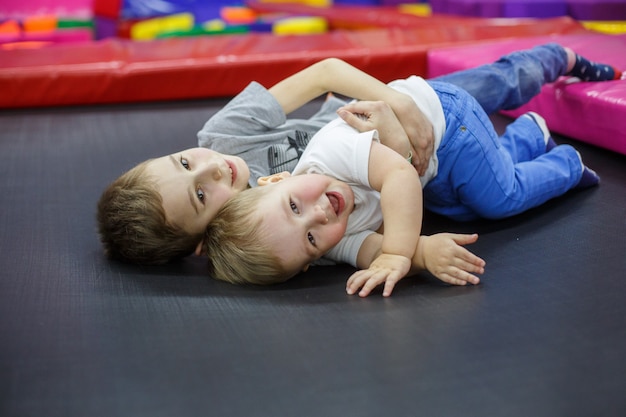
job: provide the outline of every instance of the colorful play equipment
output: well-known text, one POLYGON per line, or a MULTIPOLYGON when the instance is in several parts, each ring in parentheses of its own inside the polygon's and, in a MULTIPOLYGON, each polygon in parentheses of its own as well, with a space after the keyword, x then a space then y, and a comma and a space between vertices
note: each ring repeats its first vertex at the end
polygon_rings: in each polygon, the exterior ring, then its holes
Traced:
MULTIPOLYGON (((326 0, 305 0, 288 3, 282 0, 248 1, 244 4, 225 5, 219 1, 162 0, 169 8, 158 11, 137 8, 143 2, 126 0, 94 0, 95 17, 25 16, 0 20, 0 108, 13 108, 97 104, 234 96, 252 79, 268 86, 324 57, 339 57, 385 81, 412 75, 433 76, 491 61, 508 52, 548 41, 557 41, 572 47, 592 59, 601 60, 626 69, 626 40, 622 0, 486 0, 482 1, 442 0, 404 5, 398 0, 344 0, 326 4, 326 0), (453 4, 458 11, 465 7, 472 17, 460 17, 436 11, 453 4), (612 21, 598 11, 597 4, 607 5, 612 21), (503 15, 537 16, 541 16, 501 19, 503 15), (376 6, 363 6, 368 2, 376 2, 376 6), (94 26, 98 41, 93 42, 94 26)), ((626 81, 599 83, 574 83, 564 80, 544 88, 540 96, 519 111, 506 113, 513 116, 531 110, 544 114, 552 131, 626 154, 626 81)))
POLYGON ((49 15, 43 15, 41 16, 28 16, 21 20, 10 19, 0 22, 0 49, 32 48, 36 45, 42 46, 57 43, 87 42, 94 39, 93 32, 93 22, 89 19, 65 19, 49 15))
MULTIPOLYGON (((589 32, 579 22, 567 17, 536 20, 468 19, 445 16, 420 17, 412 15, 402 15, 396 11, 398 21, 405 17, 420 20, 419 27, 385 27, 356 30, 338 29, 317 35, 278 36, 268 33, 254 33, 219 36, 180 37, 141 42, 113 38, 96 42, 57 46, 32 50, 14 50, 0 51, 0 108, 133 102, 230 96, 236 94, 252 79, 270 85, 318 60, 328 57, 340 57, 384 81, 415 74, 426 75, 428 50, 453 45, 468 45, 481 41, 505 38, 589 32)), ((357 24, 355 17, 359 14, 344 8, 345 15, 336 12, 328 23, 337 26, 342 19, 349 25, 357 24)), ((387 12, 385 24, 392 18, 387 12)), ((368 19, 362 26, 372 25, 368 19)))

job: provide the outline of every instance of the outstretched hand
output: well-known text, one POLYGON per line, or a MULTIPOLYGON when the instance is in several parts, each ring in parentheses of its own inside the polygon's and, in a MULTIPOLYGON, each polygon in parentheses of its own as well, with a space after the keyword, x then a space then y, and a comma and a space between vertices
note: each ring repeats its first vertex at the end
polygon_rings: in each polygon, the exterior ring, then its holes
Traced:
POLYGON ((404 256, 388 254, 382 254, 373 261, 368 269, 361 270, 351 275, 347 282, 346 290, 349 295, 355 294, 360 288, 359 296, 364 297, 368 296, 372 290, 384 282, 383 296, 390 296, 396 283, 406 276, 411 267, 411 260, 404 256))
POLYGON ((440 233, 433 235, 420 237, 417 256, 421 258, 422 262, 426 269, 441 281, 454 285, 478 284, 480 280, 475 274, 484 274, 485 261, 468 250, 463 245, 471 244, 477 241, 479 235, 475 234, 470 235, 464 234, 440 233))

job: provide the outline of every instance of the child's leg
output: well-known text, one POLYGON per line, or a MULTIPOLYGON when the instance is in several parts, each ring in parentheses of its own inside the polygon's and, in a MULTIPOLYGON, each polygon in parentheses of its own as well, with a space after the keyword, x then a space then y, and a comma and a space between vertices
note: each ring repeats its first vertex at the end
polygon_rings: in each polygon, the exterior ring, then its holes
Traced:
POLYGON ((468 91, 478 102, 488 115, 497 111, 516 108, 526 103, 540 92, 541 88, 544 84, 553 82, 560 76, 566 74, 568 65, 568 57, 564 48, 557 44, 552 43, 535 47, 529 50, 517 51, 504 56, 497 61, 493 63, 439 77, 435 80, 450 82, 468 91))
MULTIPOLYGON (((440 92, 440 97, 446 113, 447 132, 437 153, 439 164, 438 174, 424 189, 425 206, 430 210, 461 221, 479 217, 497 219, 518 214, 563 194, 577 185, 583 176, 584 165, 575 149, 568 145, 557 146, 549 152, 543 153, 531 160, 516 162, 511 156, 510 150, 503 147, 488 117, 476 103, 468 104, 458 100, 459 96, 455 97, 440 92)), ((535 138, 535 149, 545 148, 543 133, 538 127, 525 118, 514 125, 515 135, 523 135, 523 129, 529 129, 527 133, 535 138)))
POLYGON ((452 83, 468 91, 479 103, 488 115, 497 111, 517 108, 526 103, 540 92, 542 85, 556 81, 561 75, 572 75, 587 80, 601 81, 620 78, 621 72, 610 66, 589 61, 577 55, 572 50, 551 42, 528 50, 514 52, 503 57, 493 63, 435 78, 437 80, 452 83))
MULTIPOLYGON (((509 124, 504 134, 499 138, 502 145, 508 152, 511 158, 514 163, 529 161, 533 160, 541 155, 554 149, 557 145, 551 136, 545 121, 541 116, 533 112, 528 112, 509 124)), ((601 179, 596 172, 583 164, 581 156, 577 153, 580 160, 580 165, 583 170, 581 179, 574 188, 581 189, 597 185, 601 179)))
POLYGON ((553 198, 561 195, 573 188, 580 182, 584 167, 575 149, 567 144, 556 147, 551 151, 529 161, 514 163, 508 156, 497 150, 474 147, 474 159, 482 161, 460 171, 470 175, 470 181, 463 182, 461 178, 454 179, 461 185, 458 189, 460 202, 482 218, 498 219, 513 216, 538 206, 553 198))
POLYGON ((532 112, 528 112, 515 120, 507 126, 504 134, 499 138, 502 145, 509 153, 514 163, 522 162, 531 160, 543 154, 556 146, 556 144, 552 138, 544 119, 536 113, 532 112))

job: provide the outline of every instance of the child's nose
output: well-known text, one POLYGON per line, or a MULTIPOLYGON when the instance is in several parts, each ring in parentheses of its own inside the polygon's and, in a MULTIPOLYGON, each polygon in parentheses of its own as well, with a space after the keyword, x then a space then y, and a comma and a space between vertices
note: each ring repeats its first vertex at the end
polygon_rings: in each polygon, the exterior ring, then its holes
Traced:
POLYGON ((199 173, 203 179, 213 179, 215 182, 221 179, 223 175, 219 165, 215 162, 208 162, 200 168, 199 173))
POLYGON ((329 220, 325 212, 320 205, 315 205, 314 208, 314 219, 316 223, 323 224, 327 224, 329 220))

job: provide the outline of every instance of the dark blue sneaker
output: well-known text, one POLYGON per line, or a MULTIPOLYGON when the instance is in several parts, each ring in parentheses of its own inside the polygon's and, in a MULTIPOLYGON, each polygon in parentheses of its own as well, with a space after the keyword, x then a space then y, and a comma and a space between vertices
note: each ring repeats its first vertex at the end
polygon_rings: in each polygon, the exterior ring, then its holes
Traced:
POLYGON ((578 153, 579 158, 583 167, 583 172, 580 180, 574 189, 583 189, 592 187, 598 185, 600 182, 600 178, 598 174, 593 170, 582 163, 582 156, 578 153))

